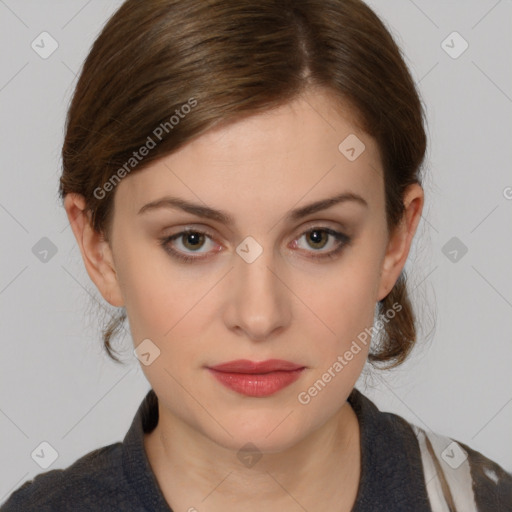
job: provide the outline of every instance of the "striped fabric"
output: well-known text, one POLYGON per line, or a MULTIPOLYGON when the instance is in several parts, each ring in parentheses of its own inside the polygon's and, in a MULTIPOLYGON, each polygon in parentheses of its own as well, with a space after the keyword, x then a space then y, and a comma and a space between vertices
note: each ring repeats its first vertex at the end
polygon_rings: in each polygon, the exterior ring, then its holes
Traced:
POLYGON ((418 440, 429 500, 433 512, 501 512, 512 511, 512 504, 508 499, 500 500, 500 495, 510 497, 511 487, 511 475, 506 473, 496 464, 482 456, 475 457, 475 452, 471 450, 465 445, 450 438, 433 432, 429 432, 415 425, 410 424, 418 440), (476 497, 480 494, 480 500, 476 497), (494 497, 491 502, 490 496, 494 497))

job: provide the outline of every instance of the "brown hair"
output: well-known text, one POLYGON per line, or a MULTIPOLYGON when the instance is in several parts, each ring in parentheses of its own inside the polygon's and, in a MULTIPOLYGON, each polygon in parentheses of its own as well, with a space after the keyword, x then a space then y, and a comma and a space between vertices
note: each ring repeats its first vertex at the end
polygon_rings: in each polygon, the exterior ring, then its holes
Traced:
MULTIPOLYGON (((387 222, 390 232, 402 218, 404 190, 412 183, 421 183, 419 174, 426 150, 426 137, 422 104, 399 48, 377 15, 361 0, 261 0, 254 2, 235 0, 126 0, 108 21, 94 43, 83 65, 67 115, 65 137, 62 150, 63 168, 59 191, 61 199, 70 192, 81 194, 85 199, 94 229, 109 240, 115 187, 107 184, 126 175, 126 162, 131 161, 134 172, 169 154, 220 122, 225 123, 282 105, 313 86, 332 92, 340 104, 353 107, 359 126, 378 142, 384 171, 387 222), (133 162, 133 153, 156 137, 155 130, 163 125, 161 141, 139 162, 133 162)), ((402 364, 412 348, 416 339, 415 316, 408 297, 405 272, 401 273, 393 289, 377 306, 382 314, 398 303, 403 309, 385 325, 377 348, 369 353, 370 363, 389 363, 388 368, 402 364)), ((127 316, 122 307, 119 315, 110 322, 103 334, 104 346, 110 357, 118 362, 110 342, 127 316)))

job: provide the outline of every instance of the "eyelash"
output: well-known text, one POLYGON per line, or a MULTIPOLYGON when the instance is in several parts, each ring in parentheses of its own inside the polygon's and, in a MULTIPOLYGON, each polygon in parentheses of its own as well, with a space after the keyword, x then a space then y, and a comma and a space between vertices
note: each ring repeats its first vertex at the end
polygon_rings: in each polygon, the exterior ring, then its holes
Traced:
MULTIPOLYGON (((160 239, 160 244, 167 253, 178 260, 188 263, 200 261, 208 259, 209 256, 204 257, 186 256, 179 251, 170 248, 170 243, 175 240, 185 235, 192 234, 205 235, 211 239, 215 239, 212 235, 206 231, 202 231, 194 229, 187 229, 171 236, 160 239)), ((314 259, 323 259, 327 258, 331 259, 336 257, 345 247, 351 243, 351 238, 342 233, 326 227, 319 226, 307 230, 300 235, 296 240, 300 239, 302 236, 307 235, 313 232, 323 232, 334 237, 338 244, 338 245, 334 250, 318 255, 310 256, 314 259)))

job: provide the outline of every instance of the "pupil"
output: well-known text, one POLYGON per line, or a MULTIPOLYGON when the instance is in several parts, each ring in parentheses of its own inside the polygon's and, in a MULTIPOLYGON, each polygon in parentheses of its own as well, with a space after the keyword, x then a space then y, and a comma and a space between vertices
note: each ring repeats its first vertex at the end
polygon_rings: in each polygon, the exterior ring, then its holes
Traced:
POLYGON ((316 230, 310 232, 310 237, 312 240, 314 244, 318 244, 322 242, 323 234, 323 232, 318 230, 316 230))
POLYGON ((190 233, 186 235, 187 243, 190 245, 198 245, 200 242, 201 235, 198 233, 190 233))

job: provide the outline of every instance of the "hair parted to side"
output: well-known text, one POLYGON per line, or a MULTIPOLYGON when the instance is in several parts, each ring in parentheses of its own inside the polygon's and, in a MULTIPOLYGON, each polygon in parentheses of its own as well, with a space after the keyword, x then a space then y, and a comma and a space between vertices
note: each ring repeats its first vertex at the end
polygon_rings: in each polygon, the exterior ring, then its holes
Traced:
MULTIPOLYGON (((94 229, 109 240, 112 221, 115 188, 107 185, 114 175, 125 176, 120 170, 163 122, 168 125, 163 137, 130 172, 136 172, 177 149, 219 123, 227 123, 283 105, 314 86, 333 93, 333 105, 354 112, 357 124, 378 142, 384 171, 387 222, 390 233, 402 219, 404 191, 409 184, 421 183, 420 172, 426 149, 423 106, 399 47, 377 15, 361 0, 260 0, 256 2, 241 0, 126 0, 108 21, 94 43, 84 63, 68 110, 62 151, 63 167, 59 190, 61 200, 70 192, 81 194, 85 199, 94 229), (170 117, 181 113, 178 122, 169 128, 170 117), (183 109, 192 99, 194 108, 183 109)), ((377 306, 382 314, 398 302, 402 309, 384 327, 377 349, 369 353, 369 362, 387 364, 387 368, 398 366, 406 359, 416 340, 415 316, 408 295, 405 272, 401 273, 393 289, 377 306)), ((126 318, 126 310, 120 307, 120 314, 110 322, 103 333, 104 346, 109 356, 119 363, 110 342, 126 318)))

